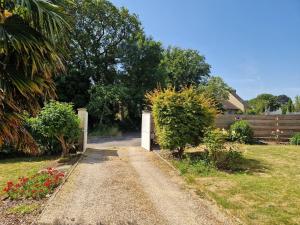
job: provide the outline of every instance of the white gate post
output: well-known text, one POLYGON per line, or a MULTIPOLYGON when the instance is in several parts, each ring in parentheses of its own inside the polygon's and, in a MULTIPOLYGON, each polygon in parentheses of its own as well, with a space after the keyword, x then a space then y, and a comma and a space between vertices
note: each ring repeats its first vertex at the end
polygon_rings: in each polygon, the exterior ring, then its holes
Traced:
POLYGON ((80 124, 81 134, 79 143, 81 148, 83 152, 85 152, 87 144, 88 132, 88 113, 86 109, 87 108, 79 108, 78 111, 78 116, 80 120, 80 124))
POLYGON ((141 147, 149 151, 151 150, 151 112, 145 111, 143 111, 142 114, 142 120, 141 137, 141 147))

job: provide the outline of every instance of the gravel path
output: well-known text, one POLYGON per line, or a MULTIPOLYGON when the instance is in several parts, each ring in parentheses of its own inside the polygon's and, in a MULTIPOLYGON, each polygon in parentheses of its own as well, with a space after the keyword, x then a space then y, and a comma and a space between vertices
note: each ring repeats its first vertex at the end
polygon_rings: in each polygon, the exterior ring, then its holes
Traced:
POLYGON ((49 205, 41 216, 39 224, 74 224, 129 225, 141 224, 150 225, 158 224, 167 225, 232 224, 231 220, 225 216, 213 205, 206 201, 201 199, 192 192, 183 187, 181 178, 158 158, 155 154, 141 150, 139 147, 113 148, 102 148, 98 147, 98 149, 89 149, 86 153, 87 156, 80 162, 61 190, 49 205))

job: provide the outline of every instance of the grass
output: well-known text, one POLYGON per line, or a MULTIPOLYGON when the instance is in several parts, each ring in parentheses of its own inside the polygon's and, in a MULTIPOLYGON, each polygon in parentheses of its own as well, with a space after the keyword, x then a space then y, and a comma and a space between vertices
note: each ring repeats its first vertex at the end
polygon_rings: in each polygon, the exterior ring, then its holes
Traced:
POLYGON ((39 206, 40 205, 32 203, 34 204, 24 204, 18 205, 8 209, 7 211, 8 213, 21 215, 33 213, 32 212, 39 208, 39 206))
POLYGON ((299 212, 300 206, 300 147, 294 146, 272 145, 255 145, 251 146, 241 146, 246 159, 243 166, 243 170, 238 172, 230 173, 210 168, 205 168, 203 164, 189 166, 183 164, 186 162, 175 162, 174 164, 181 172, 188 182, 196 188, 198 193, 209 197, 216 201, 218 204, 240 219, 243 223, 248 224, 300 224, 300 216, 299 212))
POLYGON ((2 159, 0 161, 0 196, 4 194, 2 190, 6 184, 6 182, 10 180, 15 181, 20 177, 25 176, 29 176, 33 175, 39 171, 40 170, 46 167, 52 163, 58 158, 56 157, 20 157, 22 158, 2 159))

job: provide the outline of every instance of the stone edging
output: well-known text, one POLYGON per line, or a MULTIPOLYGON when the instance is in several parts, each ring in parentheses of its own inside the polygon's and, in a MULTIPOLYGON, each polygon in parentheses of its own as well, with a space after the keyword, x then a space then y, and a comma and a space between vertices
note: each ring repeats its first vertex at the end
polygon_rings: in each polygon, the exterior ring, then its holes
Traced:
POLYGON ((151 151, 154 153, 163 161, 173 170, 178 174, 180 175, 180 173, 178 169, 173 166, 173 165, 161 156, 158 152, 159 151, 151 151))
POLYGON ((47 201, 44 208, 43 209, 39 215, 30 225, 37 225, 38 220, 40 219, 42 215, 46 210, 49 205, 61 189, 63 185, 64 185, 79 163, 85 156, 84 153, 86 152, 85 150, 77 161, 69 170, 66 177, 64 178, 62 182, 56 189, 49 199, 47 201))

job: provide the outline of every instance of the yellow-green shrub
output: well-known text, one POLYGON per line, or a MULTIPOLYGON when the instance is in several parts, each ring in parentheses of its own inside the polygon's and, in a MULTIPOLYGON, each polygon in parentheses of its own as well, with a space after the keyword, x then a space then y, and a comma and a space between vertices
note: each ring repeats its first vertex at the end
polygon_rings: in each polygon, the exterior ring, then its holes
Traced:
POLYGON ((151 104, 157 137, 159 145, 163 148, 173 150, 178 150, 179 157, 182 155, 184 148, 187 144, 198 145, 203 137, 205 129, 213 125, 215 116, 217 112, 214 102, 210 99, 205 97, 193 88, 187 88, 177 92, 171 88, 163 90, 156 90, 148 94, 147 97, 151 104))

